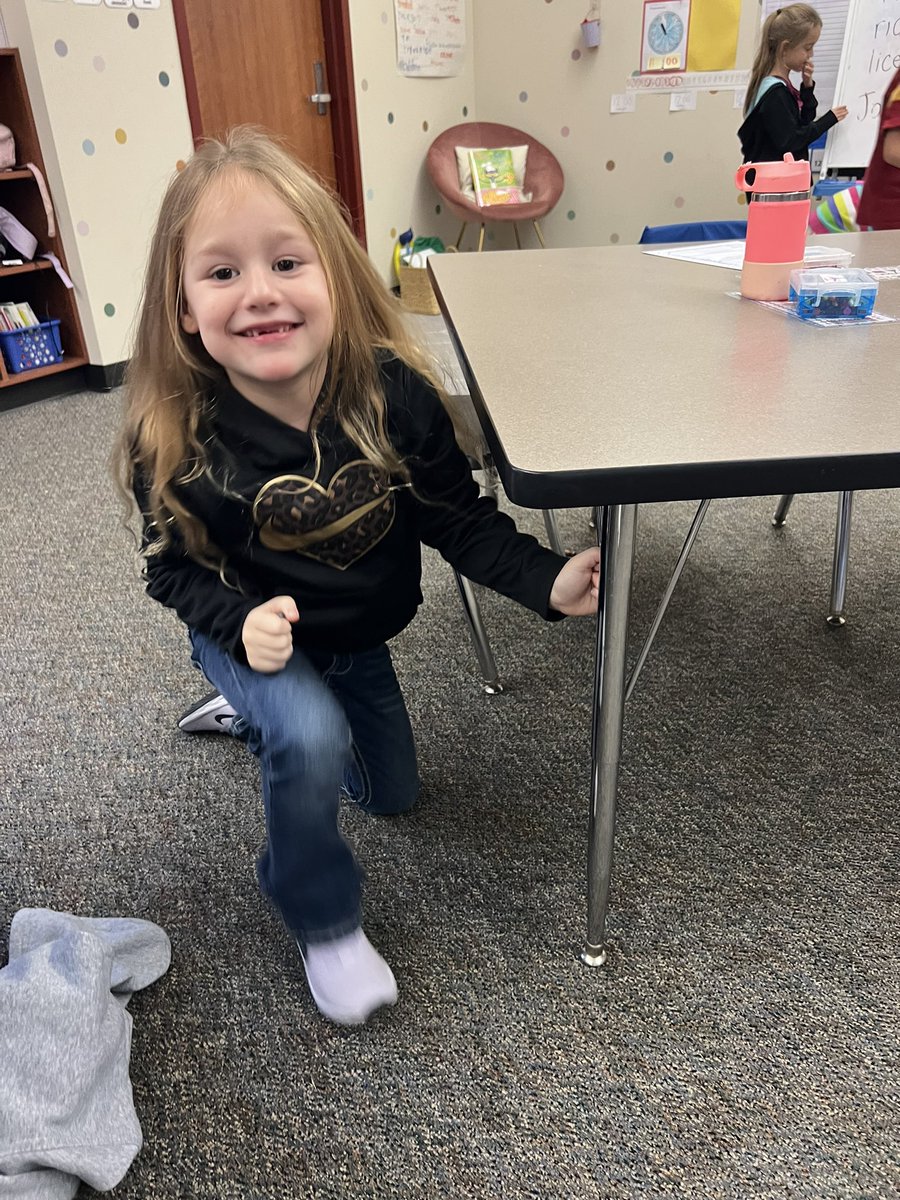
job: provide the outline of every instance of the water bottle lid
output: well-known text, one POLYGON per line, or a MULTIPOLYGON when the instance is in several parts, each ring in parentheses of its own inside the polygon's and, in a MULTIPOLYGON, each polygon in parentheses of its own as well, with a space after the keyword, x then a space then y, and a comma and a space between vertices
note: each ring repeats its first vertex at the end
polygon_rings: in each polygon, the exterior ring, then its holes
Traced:
POLYGON ((756 193, 779 193, 808 191, 811 186, 811 175, 809 163, 805 160, 795 160, 791 154, 786 154, 783 160, 745 163, 736 173, 735 184, 739 190, 756 193), (746 177, 749 172, 753 172, 749 182, 746 177))

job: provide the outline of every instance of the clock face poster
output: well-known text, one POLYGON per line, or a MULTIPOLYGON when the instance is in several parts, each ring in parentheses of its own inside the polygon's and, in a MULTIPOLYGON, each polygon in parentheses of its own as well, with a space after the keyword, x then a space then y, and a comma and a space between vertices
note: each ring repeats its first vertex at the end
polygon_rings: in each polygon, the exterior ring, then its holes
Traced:
POLYGON ((642 49, 641 58, 641 73, 668 71, 684 71, 687 57, 687 45, 691 0, 645 0, 643 11, 642 49))

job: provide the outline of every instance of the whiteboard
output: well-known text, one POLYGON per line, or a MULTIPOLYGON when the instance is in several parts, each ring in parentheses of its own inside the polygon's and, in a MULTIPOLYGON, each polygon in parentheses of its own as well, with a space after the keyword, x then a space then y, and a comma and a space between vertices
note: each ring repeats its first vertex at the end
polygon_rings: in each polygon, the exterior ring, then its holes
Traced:
POLYGON ((829 131, 821 170, 847 171, 868 166, 877 138, 882 101, 887 88, 900 64, 900 0, 851 0, 835 93, 835 103, 846 105, 850 110, 846 119, 829 131))

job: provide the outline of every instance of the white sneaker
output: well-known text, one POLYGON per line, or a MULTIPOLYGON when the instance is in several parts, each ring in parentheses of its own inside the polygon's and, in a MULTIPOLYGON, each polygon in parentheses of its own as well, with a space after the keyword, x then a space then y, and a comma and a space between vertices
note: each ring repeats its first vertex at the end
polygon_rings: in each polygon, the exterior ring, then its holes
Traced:
POLYGON ((230 733, 232 724, 238 714, 224 696, 214 691, 206 695, 180 716, 177 722, 178 729, 190 733, 211 732, 230 733))
POLYGON ((358 928, 352 933, 334 941, 310 944, 303 948, 298 942, 312 996, 320 1012, 329 1019, 342 1025, 358 1025, 364 1023, 373 1012, 384 1005, 395 1005, 399 996, 394 976, 389 966, 371 944, 362 929, 358 928))

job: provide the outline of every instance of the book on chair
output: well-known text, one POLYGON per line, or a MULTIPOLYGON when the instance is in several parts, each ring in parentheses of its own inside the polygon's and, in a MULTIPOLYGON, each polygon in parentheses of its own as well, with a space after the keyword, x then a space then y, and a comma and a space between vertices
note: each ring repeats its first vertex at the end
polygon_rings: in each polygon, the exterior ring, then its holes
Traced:
POLYGON ((469 150, 473 188, 478 206, 486 206, 500 204, 516 204, 525 202, 526 198, 516 179, 511 150, 507 148, 469 150))

